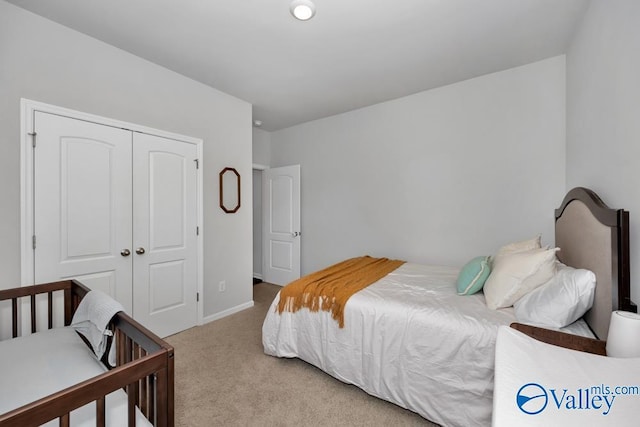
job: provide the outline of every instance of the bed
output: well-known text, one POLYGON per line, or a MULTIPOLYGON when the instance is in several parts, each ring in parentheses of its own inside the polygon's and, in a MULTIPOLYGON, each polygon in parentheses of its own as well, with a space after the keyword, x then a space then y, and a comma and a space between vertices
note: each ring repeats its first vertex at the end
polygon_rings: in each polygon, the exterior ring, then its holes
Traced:
MULTIPOLYGON (((352 296, 344 309, 344 328, 340 328, 329 312, 304 310, 278 313, 279 294, 275 298, 263 324, 263 344, 265 353, 272 356, 302 359, 344 382, 356 385, 368 393, 411 410, 436 423, 455 426, 491 425, 495 342, 498 328, 517 321, 513 308, 488 310, 483 293, 461 297, 456 293, 455 282, 460 268, 417 265, 407 263, 352 296)), ((556 245, 562 249, 556 254, 559 260, 569 266, 594 271, 597 283, 593 305, 583 318, 568 327, 569 333, 605 339, 612 309, 635 311, 629 291, 628 211, 608 208, 593 191, 583 188, 575 188, 568 193, 556 212, 556 245)))
POLYGON ((10 325, 0 324, 3 330, 10 326, 10 339, 0 341, 1 356, 2 388, 0 392, 0 426, 35 426, 39 425, 82 426, 132 426, 137 425, 174 426, 174 349, 123 312, 118 313, 110 320, 109 329, 114 333, 109 346, 115 346, 112 354, 116 360, 110 360, 108 352, 98 361, 86 339, 69 326, 81 301, 89 293, 89 289, 74 279, 57 282, 4 290, 0 290, 0 309, 10 312, 10 325), (28 320, 27 332, 19 335, 22 317, 28 320), (38 329, 43 322, 46 327, 38 329), (65 326, 54 327, 58 323, 65 326))

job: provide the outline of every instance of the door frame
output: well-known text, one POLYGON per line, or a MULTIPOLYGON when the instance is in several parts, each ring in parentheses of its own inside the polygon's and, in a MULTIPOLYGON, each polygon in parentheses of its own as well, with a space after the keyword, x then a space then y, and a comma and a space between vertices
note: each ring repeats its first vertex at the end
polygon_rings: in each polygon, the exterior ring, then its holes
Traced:
POLYGON ((204 246, 203 209, 203 139, 196 138, 156 129, 124 121, 108 118, 28 99, 21 97, 20 155, 21 241, 21 286, 29 286, 34 284, 35 263, 33 246, 34 224, 34 171, 33 167, 34 159, 33 145, 34 119, 36 111, 63 116, 70 118, 157 136, 195 145, 197 150, 197 156, 198 162, 196 192, 197 202, 196 221, 199 232, 197 240, 197 290, 199 297, 197 303, 197 324, 202 326, 203 320, 204 295, 203 288, 203 250, 204 246))
MULTIPOLYGON (((260 192, 259 196, 262 200, 262 173, 270 167, 266 166, 267 165, 252 163, 252 181, 253 179, 253 172, 257 171, 260 172, 261 178, 260 192)), ((259 249, 260 255, 260 271, 264 263, 264 257, 262 245, 262 224, 264 220, 264 213, 262 210, 259 220, 260 224, 261 244, 259 249)), ((254 280, 256 278, 262 281, 263 277, 262 271, 258 274, 256 274, 256 270, 252 272, 254 280)), ((253 252, 255 255, 255 241, 252 241, 253 252)), ((252 196, 254 201, 256 197, 255 191, 252 196)), ((256 221, 255 214, 253 219, 254 223, 256 221)), ((255 258, 254 261, 255 264, 255 258)))

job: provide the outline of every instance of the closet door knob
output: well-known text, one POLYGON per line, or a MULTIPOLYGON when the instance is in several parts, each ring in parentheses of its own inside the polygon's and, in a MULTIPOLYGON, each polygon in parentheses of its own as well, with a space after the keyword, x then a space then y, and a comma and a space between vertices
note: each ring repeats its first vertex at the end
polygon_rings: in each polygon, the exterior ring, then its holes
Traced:
POLYGON ((131 253, 129 249, 124 249, 120 252, 123 257, 126 257, 130 255, 131 253))
POLYGON ((140 247, 136 249, 136 253, 140 255, 144 254, 145 253, 145 249, 142 247, 140 247))

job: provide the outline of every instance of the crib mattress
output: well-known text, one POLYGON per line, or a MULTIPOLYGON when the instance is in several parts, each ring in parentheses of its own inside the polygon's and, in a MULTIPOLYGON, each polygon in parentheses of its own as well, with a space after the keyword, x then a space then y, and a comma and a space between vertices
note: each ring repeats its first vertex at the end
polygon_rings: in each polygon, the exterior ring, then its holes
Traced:
MULTIPOLYGON (((49 330, 26 336, 0 342, 0 414, 7 412, 103 373, 106 369, 71 327, 63 327, 49 330)), ((110 426, 118 426, 127 425, 127 395, 123 390, 117 390, 106 397, 106 423, 110 426)), ((95 403, 90 403, 71 412, 70 420, 72 426, 95 426, 95 403)), ((150 426, 149 421, 138 411, 136 415, 136 426, 150 426)), ((58 425, 57 419, 44 425, 58 425)))

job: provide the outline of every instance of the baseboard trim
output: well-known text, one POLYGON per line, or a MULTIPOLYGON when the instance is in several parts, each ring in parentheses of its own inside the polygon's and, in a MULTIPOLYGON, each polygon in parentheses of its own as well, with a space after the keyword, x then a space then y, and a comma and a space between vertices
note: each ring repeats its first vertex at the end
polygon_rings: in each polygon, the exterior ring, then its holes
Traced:
POLYGON ((202 322, 203 325, 211 322, 228 316, 252 307, 254 306, 254 300, 248 302, 231 308, 215 314, 203 317, 202 322))
POLYGON ((253 274, 253 278, 260 279, 262 281, 263 279, 262 274, 254 273, 253 274))

